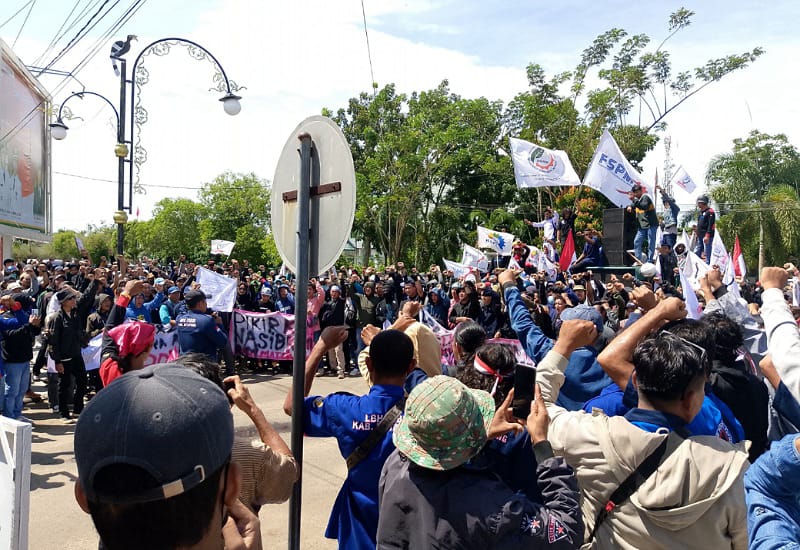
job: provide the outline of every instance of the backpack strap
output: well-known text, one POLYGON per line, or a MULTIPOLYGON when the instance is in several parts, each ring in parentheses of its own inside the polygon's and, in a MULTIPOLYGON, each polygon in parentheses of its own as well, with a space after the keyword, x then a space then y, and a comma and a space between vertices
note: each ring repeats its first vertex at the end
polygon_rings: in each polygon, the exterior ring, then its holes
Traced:
POLYGON ((672 431, 659 445, 618 487, 611 495, 604 506, 600 510, 596 517, 595 523, 591 533, 586 542, 593 542, 598 529, 605 521, 614 509, 626 502, 638 489, 679 446, 683 442, 684 438, 672 431))
POLYGON ((394 424, 404 409, 405 401, 405 397, 403 397, 384 415, 381 421, 359 445, 346 459, 347 469, 351 470, 369 455, 374 448, 383 438, 388 431, 394 424))

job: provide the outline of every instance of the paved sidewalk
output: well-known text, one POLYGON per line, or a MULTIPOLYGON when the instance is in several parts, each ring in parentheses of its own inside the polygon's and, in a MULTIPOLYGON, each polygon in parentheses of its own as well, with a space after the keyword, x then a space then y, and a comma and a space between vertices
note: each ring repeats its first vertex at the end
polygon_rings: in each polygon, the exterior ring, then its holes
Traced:
MULTIPOLYGON (((29 536, 29 548, 39 550, 97 549, 97 536, 89 516, 80 509, 74 499, 73 488, 77 473, 73 452, 74 425, 63 425, 56 414, 52 413, 46 400, 41 404, 26 404, 23 414, 35 422, 33 428, 29 536)), ((332 504, 346 474, 346 466, 334 439, 306 438, 304 447, 303 488, 301 535, 301 545, 304 550, 335 549, 337 542, 323 538, 332 504)), ((265 414, 290 445, 291 420, 282 412, 282 404, 291 382, 289 375, 247 374, 241 376, 265 414)), ((263 506, 260 513, 264 548, 286 548, 288 537, 288 503, 263 506)), ((314 379, 313 393, 322 395, 338 391, 347 391, 358 394, 366 393, 367 387, 361 378, 349 378, 339 381, 334 375, 314 379)), ((237 409, 234 414, 237 430, 255 431, 247 417, 237 409)), ((46 398, 44 382, 34 382, 33 390, 46 398)))

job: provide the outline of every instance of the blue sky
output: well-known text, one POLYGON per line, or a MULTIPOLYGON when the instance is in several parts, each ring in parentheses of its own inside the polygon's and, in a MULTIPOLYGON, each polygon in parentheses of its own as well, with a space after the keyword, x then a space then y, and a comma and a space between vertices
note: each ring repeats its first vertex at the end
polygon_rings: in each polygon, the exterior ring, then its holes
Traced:
MULTIPOLYGON (((151 117, 139 134, 149 156, 139 175, 148 192, 133 199, 143 218, 149 217, 156 202, 165 197, 196 197, 196 189, 226 169, 253 173, 271 180, 282 146, 300 121, 326 107, 337 109, 371 85, 360 1, 354 0, 287 2, 256 0, 149 0, 113 39, 138 34, 129 59, 154 39, 175 35, 198 41, 218 57, 231 78, 244 85, 241 115, 232 118, 222 113, 216 92, 208 92, 213 74, 209 66, 188 61, 184 53, 146 61, 151 79, 140 96, 151 117)), ((526 88, 525 67, 530 61, 540 63, 549 75, 574 68, 583 49, 601 32, 613 27, 650 35, 656 45, 667 33, 668 16, 682 4, 657 1, 492 2, 472 0, 365 0, 375 79, 381 85, 394 82, 403 93, 430 89, 447 77, 453 91, 464 96, 508 100, 526 88)), ((799 45, 795 27, 800 18, 800 2, 751 2, 710 0, 683 4, 695 12, 692 25, 673 38, 668 46, 675 70, 686 70, 705 63, 708 59, 761 46, 768 52, 752 66, 708 87, 666 118, 676 166, 682 164, 698 183, 702 182, 709 158, 731 148, 731 141, 755 128, 771 133, 784 132, 800 146, 800 110, 795 99, 800 77, 793 68, 799 45)), ((54 227, 83 228, 88 223, 108 223, 116 205, 112 115, 106 106, 88 100, 69 104, 83 120, 72 121, 68 138, 53 145, 54 227)), ((64 0, 38 0, 14 50, 29 64, 43 52, 75 2, 64 0)), ((107 43, 78 76, 85 87, 116 99, 119 85, 111 70, 107 43)), ((75 66, 104 27, 105 21, 55 67, 66 71, 75 66)), ((57 104, 81 85, 54 77, 41 78, 57 104)), ((663 148, 660 143, 644 160, 644 177, 652 178, 657 168, 663 174, 663 148)), ((0 30, 0 37, 11 46, 22 24, 23 13, 0 30)), ((24 5, 28 0, 1 0, 0 23, 24 5)), ((692 204, 693 197, 678 195, 679 203, 692 204)), ((66 43, 67 37, 49 54, 49 58, 66 43)), ((80 9, 95 1, 81 0, 80 9)))

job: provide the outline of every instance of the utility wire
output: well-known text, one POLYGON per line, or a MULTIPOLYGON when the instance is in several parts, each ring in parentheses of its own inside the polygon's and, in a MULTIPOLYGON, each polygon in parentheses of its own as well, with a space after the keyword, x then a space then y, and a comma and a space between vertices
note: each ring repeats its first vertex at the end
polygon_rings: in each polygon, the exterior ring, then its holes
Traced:
POLYGON ((12 49, 15 47, 18 40, 30 17, 32 10, 36 4, 36 0, 32 0, 30 3, 30 7, 16 36, 12 44, 12 49))
POLYGON ((38 65, 45 56, 49 54, 63 35, 60 34, 69 21, 82 0, 76 0, 75 4, 51 40, 44 52, 37 57, 33 62, 32 65, 38 65))
POLYGON ((1 24, 0 25, 0 29, 1 29, 8 23, 12 20, 27 7, 35 1, 36 0, 30 0, 25 4, 16 12, 1 24))
MULTIPOLYGON (((105 40, 122 26, 127 23, 130 19, 144 4, 148 0, 135 0, 131 6, 109 29, 96 43, 96 46, 73 70, 66 74, 65 78, 58 84, 51 95, 55 96, 65 87, 70 77, 77 79, 75 76, 97 53, 105 40)), ((0 139, 0 144, 14 136, 23 127, 28 124, 37 110, 41 108, 44 102, 42 101, 35 106, 12 128, 3 135, 0 139)), ((39 75, 52 69, 46 68, 42 68, 39 75)))
POLYGON ((373 91, 373 98, 375 98, 377 92, 376 89, 376 84, 374 76, 372 59, 371 54, 371 50, 369 38, 364 4, 364 0, 361 0, 362 13, 364 29, 365 34, 368 57, 370 72, 371 81, 370 86, 373 91))
MULTIPOLYGON (((86 31, 89 26, 105 7, 110 0, 104 0, 102 5, 100 7, 68 43, 45 67, 45 69, 49 69, 51 67, 67 53, 73 46, 83 38, 82 34, 86 31)), ((109 13, 107 12, 103 17, 109 13)), ((119 2, 119 0, 115 4, 119 2)))

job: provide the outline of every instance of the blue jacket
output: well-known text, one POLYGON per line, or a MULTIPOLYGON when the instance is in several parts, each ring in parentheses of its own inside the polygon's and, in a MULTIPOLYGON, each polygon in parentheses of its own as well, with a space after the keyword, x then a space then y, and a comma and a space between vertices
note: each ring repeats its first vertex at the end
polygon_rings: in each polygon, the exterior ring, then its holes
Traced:
MULTIPOLYGON (((367 395, 359 396, 343 393, 336 393, 326 396, 310 396, 305 398, 303 409, 305 431, 307 436, 336 438, 341 455, 346 458, 366 439, 382 418, 404 394, 403 387, 390 385, 374 385, 367 395)), ((391 428, 368 456, 349 471, 343 485, 336 498, 325 534, 327 538, 337 539, 340 548, 359 550, 375 548, 378 522, 378 484, 382 468, 387 458, 394 450, 391 428)))
POLYGON ((193 311, 178 316, 176 321, 180 355, 195 352, 205 354, 213 358, 217 358, 217 350, 224 347, 227 343, 227 337, 225 333, 210 315, 193 311))
POLYGON ((450 300, 441 289, 433 289, 428 294, 428 298, 425 307, 425 311, 434 318, 435 318, 438 323, 445 327, 448 327, 448 317, 450 305, 450 300), (436 293, 439 299, 437 303, 434 304, 430 299, 430 294, 436 293))
POLYGON ((753 550, 782 549, 800 549, 800 480, 800 456, 794 444, 799 434, 790 434, 779 441, 773 443, 769 451, 760 456, 746 472, 744 480, 745 493, 748 515, 749 548, 753 550))
MULTIPOLYGON (((565 372, 565 380, 556 403, 570 411, 580 410, 586 401, 598 395, 611 381, 596 359, 598 352, 592 347, 582 347, 572 353, 565 372)), ((522 300, 518 288, 509 286, 503 290, 504 292, 512 327, 528 355, 538 364, 554 346, 554 341, 545 335, 533 321, 530 314, 522 300)))
POLYGON ((135 298, 131 300, 126 311, 126 319, 133 319, 152 323, 152 311, 158 311, 166 296, 162 293, 157 293, 153 300, 145 303, 139 308, 135 308, 135 298))
MULTIPOLYGON (((688 426, 689 432, 693 435, 711 435, 719 437, 732 443, 736 443, 744 440, 744 430, 727 405, 723 402, 707 387, 706 394, 700 411, 688 426)), ((638 395, 630 380, 624 393, 614 382, 605 388, 598 396, 589 400, 584 404, 583 410, 590 414, 594 408, 601 410, 608 416, 621 416, 638 406, 638 395)))

